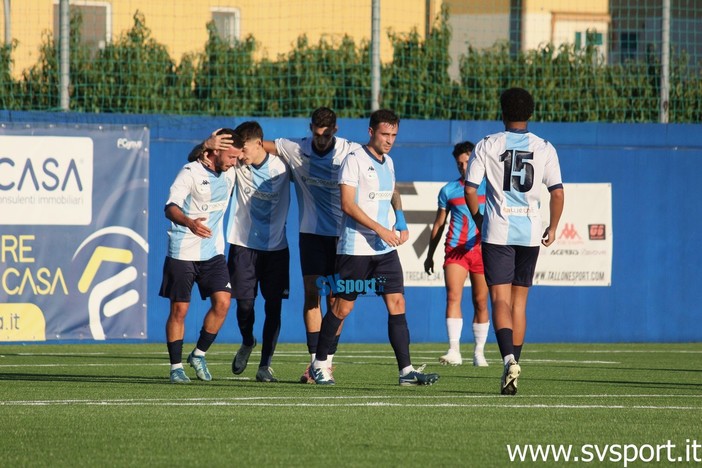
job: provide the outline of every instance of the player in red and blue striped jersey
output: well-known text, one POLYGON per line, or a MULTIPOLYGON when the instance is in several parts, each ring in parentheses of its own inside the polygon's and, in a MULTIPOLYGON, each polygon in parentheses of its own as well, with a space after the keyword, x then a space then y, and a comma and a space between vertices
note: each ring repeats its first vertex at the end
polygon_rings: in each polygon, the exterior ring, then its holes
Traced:
MULTIPOLYGON (((463 324, 461 305, 463 288, 466 278, 470 274, 473 307, 474 311, 473 322, 474 348, 473 365, 483 367, 488 365, 483 353, 489 328, 489 320, 487 304, 488 290, 483 270, 481 243, 481 236, 471 216, 465 201, 465 174, 469 157, 474 145, 468 140, 455 145, 453 153, 461 177, 443 186, 439 193, 437 214, 430 236, 429 250, 424 265, 427 274, 432 274, 434 266, 433 256, 442 234, 450 212, 450 221, 445 243, 444 278, 447 292, 446 311, 446 322, 449 341, 449 351, 439 359, 440 363, 447 365, 461 365, 460 340, 463 324)), ((485 193, 485 183, 477 190, 481 207, 484 211, 485 193)))

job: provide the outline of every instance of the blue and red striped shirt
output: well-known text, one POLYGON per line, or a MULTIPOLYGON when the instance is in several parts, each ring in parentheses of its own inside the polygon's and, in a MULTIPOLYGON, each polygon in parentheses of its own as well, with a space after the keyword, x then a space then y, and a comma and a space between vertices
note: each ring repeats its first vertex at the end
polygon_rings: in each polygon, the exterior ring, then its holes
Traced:
MULTIPOLYGON (((450 221, 445 243, 446 247, 454 248, 460 247, 466 250, 472 249, 475 245, 480 243, 480 234, 477 230, 474 222, 467 207, 464 194, 465 186, 464 179, 460 178, 447 184, 441 188, 438 197, 438 208, 447 210, 450 214, 450 221)), ((484 214, 485 194, 485 181, 479 187, 477 192, 480 205, 479 210, 484 214)))

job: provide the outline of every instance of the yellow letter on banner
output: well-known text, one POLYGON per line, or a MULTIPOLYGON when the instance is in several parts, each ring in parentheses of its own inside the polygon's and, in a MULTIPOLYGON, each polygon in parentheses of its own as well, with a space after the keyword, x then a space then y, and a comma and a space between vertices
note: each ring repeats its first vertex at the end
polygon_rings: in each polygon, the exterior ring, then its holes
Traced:
POLYGON ((28 303, 22 303, 8 304, 0 304, 0 342, 5 341, 46 341, 45 330, 46 325, 44 316, 39 307, 34 304, 28 303))
POLYGON ((87 292, 102 262, 105 261, 127 264, 131 263, 133 258, 133 253, 129 250, 99 246, 95 250, 86 267, 79 281, 78 286, 79 291, 83 293, 87 292))

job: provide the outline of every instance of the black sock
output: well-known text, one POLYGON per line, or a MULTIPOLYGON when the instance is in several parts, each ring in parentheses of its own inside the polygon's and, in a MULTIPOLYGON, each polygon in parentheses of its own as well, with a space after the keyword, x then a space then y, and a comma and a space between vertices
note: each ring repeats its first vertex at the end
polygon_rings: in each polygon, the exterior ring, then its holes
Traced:
POLYGON ((328 311, 322 320, 322 324, 317 345, 316 359, 322 361, 327 360, 329 352, 335 339, 337 330, 342 321, 334 315, 332 311, 328 311))
POLYGON ((330 347, 328 354, 332 355, 336 354, 340 338, 340 335, 335 335, 334 339, 330 347))
POLYGON ((395 354, 399 370, 411 365, 409 346, 410 342, 410 336, 405 314, 401 314, 397 315, 388 315, 388 332, 389 340, 395 354))
POLYGON ((308 351, 311 354, 316 353, 318 341, 320 333, 319 331, 315 332, 306 332, 306 339, 308 351))
POLYGON ((254 299, 249 300, 237 300, 237 320, 242 338, 242 344, 248 346, 252 346, 254 342, 253 328, 255 319, 254 306, 254 299))
POLYGON ((266 300, 264 305, 265 313, 265 318, 262 335, 262 344, 261 359, 258 367, 269 367, 275 350, 280 330, 281 320, 282 298, 275 300, 266 300))
POLYGON ((510 354, 514 354, 513 335, 513 330, 508 328, 503 328, 495 331, 495 333, 498 345, 502 358, 510 354))
POLYGON ((523 345, 524 344, 520 345, 515 345, 513 346, 514 350, 514 353, 515 361, 519 362, 520 357, 523 345))
POLYGON ((201 330, 199 338, 196 345, 196 348, 206 353, 216 338, 217 334, 210 333, 206 331, 203 326, 201 330))
POLYGON ((183 340, 178 340, 171 342, 167 342, 167 346, 169 357, 170 363, 171 365, 176 364, 182 363, 182 358, 183 340))

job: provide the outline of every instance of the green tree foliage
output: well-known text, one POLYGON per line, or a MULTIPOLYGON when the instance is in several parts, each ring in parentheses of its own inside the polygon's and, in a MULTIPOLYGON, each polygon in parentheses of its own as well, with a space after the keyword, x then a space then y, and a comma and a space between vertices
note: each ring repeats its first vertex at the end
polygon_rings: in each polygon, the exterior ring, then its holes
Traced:
POLYGON ((252 35, 241 41, 237 41, 232 46, 218 36, 214 23, 210 22, 207 26, 208 32, 208 40, 205 46, 205 50, 195 77, 195 87, 194 91, 201 108, 205 113, 213 115, 254 115, 257 105, 259 91, 256 64, 253 57, 257 44, 252 35))
POLYGON ((20 108, 19 102, 17 101, 18 85, 12 77, 11 71, 13 63, 12 53, 18 43, 14 41, 11 43, 0 46, 0 108, 11 110, 20 108))
POLYGON ((28 69, 22 72, 22 78, 20 82, 20 87, 22 106, 22 110, 47 110, 58 109, 59 105, 59 69, 57 47, 52 35, 48 32, 44 32, 43 41, 40 49, 37 63, 28 69))
MULTIPOLYGON (((290 52, 274 58, 257 58, 258 44, 253 36, 231 43, 220 38, 213 22, 207 24, 208 39, 202 52, 186 54, 177 65, 164 46, 153 39, 143 14, 136 11, 132 28, 102 49, 90 50, 80 39, 81 16, 72 13, 70 40, 70 106, 73 111, 101 112, 227 115, 259 117, 308 117, 314 108, 324 105, 334 108, 341 117, 365 117, 370 113, 371 91, 370 45, 367 41, 357 44, 347 35, 338 40, 323 38, 314 44, 303 34, 290 52)), ((460 80, 456 82, 448 76, 450 31, 447 8, 442 9, 426 38, 415 30, 403 34, 387 32, 393 49, 392 61, 382 66, 381 106, 394 109, 404 119, 500 120, 498 97, 503 90, 514 85, 532 90, 537 104, 534 120, 570 122, 658 122, 660 86, 658 54, 652 48, 644 60, 608 65, 593 45, 578 49, 571 45, 547 45, 527 52, 511 53, 509 44, 499 42, 489 48, 478 50, 468 45, 459 62, 460 80)), ((0 106, 5 109, 56 110, 59 106, 59 84, 58 45, 51 34, 45 31, 37 63, 13 80, 11 70, 14 44, 0 47, 0 106)), ((693 64, 685 51, 671 50, 669 117, 670 122, 699 122, 702 118, 702 64, 693 64)))
MULTIPOLYGON (((174 96, 178 95, 178 84, 182 84, 176 73, 177 69, 165 46, 156 42, 151 36, 151 30, 147 27, 143 14, 137 11, 133 17, 134 21, 133 27, 125 33, 114 43, 107 44, 104 49, 99 50, 95 58, 91 63, 90 71, 87 75, 91 86, 84 96, 83 105, 86 111, 145 113, 168 113, 174 110, 174 96)), ((187 70, 187 60, 182 66, 187 70)))

